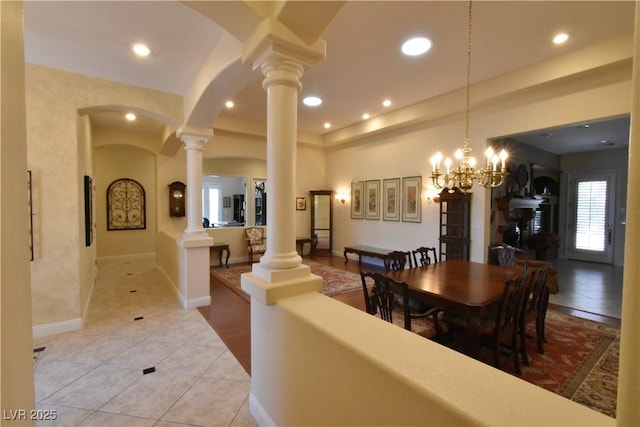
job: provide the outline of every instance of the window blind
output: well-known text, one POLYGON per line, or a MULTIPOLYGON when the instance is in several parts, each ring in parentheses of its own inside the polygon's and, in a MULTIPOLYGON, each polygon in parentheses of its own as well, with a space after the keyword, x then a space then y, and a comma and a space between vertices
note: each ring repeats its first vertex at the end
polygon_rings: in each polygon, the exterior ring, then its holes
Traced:
POLYGON ((578 183, 577 190, 576 234, 575 243, 576 249, 582 250, 599 251, 604 251, 606 239, 606 214, 607 192, 607 181, 584 181, 578 183))

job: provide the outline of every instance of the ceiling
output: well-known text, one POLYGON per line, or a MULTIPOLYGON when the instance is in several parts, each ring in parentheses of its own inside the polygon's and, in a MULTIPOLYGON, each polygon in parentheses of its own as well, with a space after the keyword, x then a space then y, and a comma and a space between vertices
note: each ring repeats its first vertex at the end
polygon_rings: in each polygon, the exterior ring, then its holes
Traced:
MULTIPOLYGON (((323 97, 323 104, 313 109, 300 105, 297 124, 300 130, 317 134, 327 132, 322 125, 328 121, 334 130, 356 123, 366 111, 373 117, 463 87, 466 81, 467 39, 467 3, 458 1, 348 1, 322 34, 327 46, 326 58, 303 74, 301 97, 311 94, 323 97), (411 35, 425 35, 433 41, 433 47, 426 55, 415 58, 404 57, 399 50, 401 43, 411 35), (384 98, 392 101, 391 107, 382 107, 384 98)), ((224 32, 218 25, 182 3, 173 1, 25 1, 25 58, 29 62, 185 96, 198 72, 224 32), (141 61, 130 53, 129 46, 136 41, 148 42, 153 52, 150 58, 141 61)), ((476 1, 473 5, 473 40, 471 81, 476 82, 586 47, 633 31, 634 1, 476 1), (572 38, 562 46, 552 45, 551 38, 559 31, 567 31, 572 38)), ((588 130, 598 129, 598 135, 584 138, 585 129, 577 129, 573 124, 565 129, 542 130, 531 134, 511 137, 558 154, 611 147, 598 142, 603 140, 614 141, 616 147, 628 142, 628 118, 609 122, 599 122, 588 130), (552 138, 540 137, 543 133, 553 133, 552 138)), ((234 97, 235 107, 222 115, 260 122, 266 122, 266 95, 261 86, 261 77, 256 70, 256 81, 238 90, 234 97)), ((107 126, 121 122, 119 115, 103 113, 92 117, 93 124, 107 126)), ((149 120, 145 124, 153 129, 154 123, 149 120)), ((142 122, 125 126, 143 126, 142 122)))

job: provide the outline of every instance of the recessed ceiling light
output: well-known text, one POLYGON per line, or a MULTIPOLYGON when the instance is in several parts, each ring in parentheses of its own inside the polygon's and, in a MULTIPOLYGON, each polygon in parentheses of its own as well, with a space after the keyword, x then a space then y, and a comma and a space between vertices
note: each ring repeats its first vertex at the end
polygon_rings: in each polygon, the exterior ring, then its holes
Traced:
POLYGON ((430 40, 424 37, 416 37, 408 40, 403 43, 401 49, 404 54, 410 56, 418 56, 423 54, 427 52, 431 48, 432 44, 430 40))
POLYGON ((391 102, 389 99, 387 99, 383 101, 383 105, 384 107, 388 107, 391 106, 392 103, 391 102))
POLYGON ((541 137, 546 138, 548 139, 552 137, 554 135, 551 133, 544 133, 540 135, 541 137))
POLYGON ((149 47, 142 43, 137 43, 133 45, 132 44, 132 49, 135 54, 141 57, 145 57, 150 55, 151 51, 149 47))
POLYGON ((553 43, 556 44, 562 44, 566 42, 569 39, 569 35, 565 33, 559 33, 561 34, 557 34, 553 39, 553 43))
POLYGON ((303 99, 303 103, 308 106, 314 107, 322 104, 322 99, 318 97, 314 96, 308 96, 303 99))
POLYGON ((590 124, 587 123, 577 126, 579 128, 589 128, 590 126, 590 124))
POLYGON ((230 100, 229 100, 225 102, 225 107, 229 109, 230 109, 234 107, 234 102, 230 100))
POLYGON ((370 115, 368 113, 364 113, 362 116, 362 119, 366 120, 370 118, 370 115))
POLYGON ((125 116, 126 120, 130 121, 134 121, 138 118, 137 117, 134 113, 127 113, 125 116))
POLYGON ((329 122, 325 122, 324 125, 323 125, 325 129, 327 129, 331 128, 331 124, 329 122))

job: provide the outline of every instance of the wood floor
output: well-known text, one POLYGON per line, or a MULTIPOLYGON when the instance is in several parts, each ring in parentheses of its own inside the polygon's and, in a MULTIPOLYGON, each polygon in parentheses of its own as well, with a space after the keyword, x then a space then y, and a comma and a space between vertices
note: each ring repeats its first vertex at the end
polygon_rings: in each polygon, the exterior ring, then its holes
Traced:
MULTIPOLYGON (((247 296, 229 288, 211 274, 210 288, 212 305, 198 308, 201 313, 227 346, 247 372, 251 375, 251 342, 250 319, 250 303, 247 296)), ((620 327, 620 319, 608 317, 550 304, 550 309, 567 314, 620 327)), ((360 269, 357 263, 351 260, 345 265, 343 257, 332 257, 313 257, 314 261, 340 269, 358 273, 360 269)), ((364 311, 364 301, 361 290, 354 291, 334 296, 333 298, 356 308, 364 311)), ((380 267, 366 265, 366 269, 372 271, 381 271, 380 267)))

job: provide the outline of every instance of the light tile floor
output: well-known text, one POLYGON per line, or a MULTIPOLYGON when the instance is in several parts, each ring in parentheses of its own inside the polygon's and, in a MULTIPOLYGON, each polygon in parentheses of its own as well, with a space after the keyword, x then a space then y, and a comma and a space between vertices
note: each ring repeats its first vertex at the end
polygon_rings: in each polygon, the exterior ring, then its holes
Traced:
POLYGON ((611 265, 563 259, 558 259, 551 262, 558 271, 559 293, 550 295, 550 302, 556 304, 606 316, 621 319, 623 277, 623 267, 611 265))
POLYGON ((129 259, 99 260, 98 275, 91 299, 87 322, 82 330, 34 340, 34 348, 46 347, 38 353, 34 363, 37 410, 55 410, 56 421, 40 421, 37 425, 60 426, 154 426, 160 427, 182 425, 211 426, 257 426, 247 406, 251 379, 197 309, 185 310, 181 308, 168 281, 156 268, 154 257, 137 257, 129 259), (143 374, 147 368, 155 368, 154 372, 143 374))

